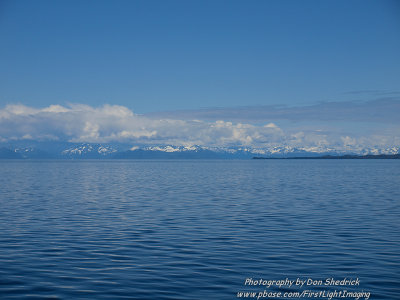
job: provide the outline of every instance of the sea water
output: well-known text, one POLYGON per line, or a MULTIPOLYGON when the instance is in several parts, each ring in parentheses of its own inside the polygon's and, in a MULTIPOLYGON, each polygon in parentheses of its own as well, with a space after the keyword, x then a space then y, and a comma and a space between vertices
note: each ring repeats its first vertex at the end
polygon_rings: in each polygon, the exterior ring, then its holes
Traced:
POLYGON ((1 160, 0 165, 0 299, 237 299, 245 297, 252 299, 294 299, 312 297, 313 293, 322 293, 316 299, 327 299, 350 292, 348 299, 400 299, 400 160, 276 160, 216 161, 194 160, 58 161, 44 161, 1 160))

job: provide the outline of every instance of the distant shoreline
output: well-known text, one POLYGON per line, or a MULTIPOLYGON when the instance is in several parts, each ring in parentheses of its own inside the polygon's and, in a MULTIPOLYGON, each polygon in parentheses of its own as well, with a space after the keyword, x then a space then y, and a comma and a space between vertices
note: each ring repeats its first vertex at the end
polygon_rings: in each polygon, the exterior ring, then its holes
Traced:
POLYGON ((400 154, 382 154, 378 155, 340 155, 336 156, 330 155, 317 156, 309 157, 254 157, 251 159, 400 159, 400 154))

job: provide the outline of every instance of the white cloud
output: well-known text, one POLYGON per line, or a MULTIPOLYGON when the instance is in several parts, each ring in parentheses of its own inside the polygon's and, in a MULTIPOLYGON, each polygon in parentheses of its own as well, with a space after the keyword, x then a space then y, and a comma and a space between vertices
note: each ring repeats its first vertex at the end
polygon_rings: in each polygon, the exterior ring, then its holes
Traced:
POLYGON ((57 113, 68 112, 71 110, 69 109, 59 105, 50 105, 50 106, 45 108, 40 111, 45 112, 50 112, 57 113))
POLYGON ((153 145, 157 144, 190 146, 197 145, 222 147, 238 146, 258 148, 282 146, 282 145, 301 148, 316 149, 328 148, 337 149, 353 149, 375 145, 383 147, 399 146, 399 130, 380 133, 376 131, 366 136, 355 136, 348 132, 339 132, 323 130, 316 126, 314 130, 310 128, 280 128, 276 122, 272 123, 267 120, 262 124, 251 124, 247 122, 232 122, 228 120, 220 120, 208 121, 184 119, 164 118, 159 119, 135 114, 126 107, 115 105, 106 105, 99 107, 93 107, 81 104, 72 104, 67 106, 53 105, 41 109, 20 105, 9 105, 0 110, 0 141, 21 140, 51 140, 100 143, 109 142, 120 142, 134 145, 143 144, 153 145))

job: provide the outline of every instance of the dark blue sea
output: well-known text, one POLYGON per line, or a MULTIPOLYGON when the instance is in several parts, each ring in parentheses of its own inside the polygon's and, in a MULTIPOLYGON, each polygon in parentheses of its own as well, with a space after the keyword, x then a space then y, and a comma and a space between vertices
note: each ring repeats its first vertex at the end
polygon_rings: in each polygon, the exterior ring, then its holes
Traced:
POLYGON ((400 299, 400 160, 305 160, 271 160, 221 161, 190 160, 170 161, 141 160, 117 161, 40 161, 0 160, 0 299, 257 299, 330 299, 344 299, 358 299, 400 299), (303 286, 286 284, 291 280, 304 280, 310 283, 303 286), (339 285, 325 284, 329 283, 339 281, 339 285), (319 293, 313 298, 308 294, 319 293))

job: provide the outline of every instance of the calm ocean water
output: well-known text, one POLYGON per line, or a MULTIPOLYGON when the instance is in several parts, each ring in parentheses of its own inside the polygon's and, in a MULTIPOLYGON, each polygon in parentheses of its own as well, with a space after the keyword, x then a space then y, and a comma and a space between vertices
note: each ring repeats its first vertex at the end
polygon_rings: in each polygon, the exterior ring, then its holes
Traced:
POLYGON ((165 161, 18 161, 2 160, 0 164, 0 299, 238 299, 238 293, 249 291, 301 292, 307 290, 370 292, 370 299, 400 299, 400 160, 333 160, 165 161), (243 285, 248 277, 264 283, 268 280, 301 279, 325 280, 332 277, 336 279, 359 278, 360 286, 290 286, 272 287, 243 285))

